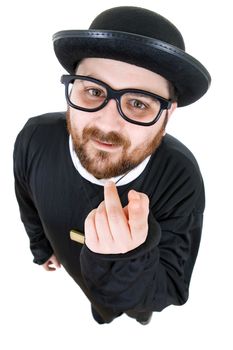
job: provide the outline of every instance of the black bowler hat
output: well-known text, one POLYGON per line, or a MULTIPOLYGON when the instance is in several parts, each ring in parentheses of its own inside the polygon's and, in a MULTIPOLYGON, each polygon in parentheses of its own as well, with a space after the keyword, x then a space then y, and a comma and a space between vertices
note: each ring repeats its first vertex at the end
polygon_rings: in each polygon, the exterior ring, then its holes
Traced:
POLYGON ((185 52, 185 45, 181 34, 173 24, 159 14, 143 8, 137 7, 123 6, 109 9, 103 12, 96 17, 88 30, 67 30, 58 32, 53 35, 53 39, 55 54, 62 65, 70 74, 74 74, 78 62, 84 58, 90 57, 107 58, 122 61, 142 67, 157 73, 169 80, 175 87, 178 93, 178 107, 189 105, 197 100, 206 93, 211 82, 211 78, 208 72, 200 62, 185 52))

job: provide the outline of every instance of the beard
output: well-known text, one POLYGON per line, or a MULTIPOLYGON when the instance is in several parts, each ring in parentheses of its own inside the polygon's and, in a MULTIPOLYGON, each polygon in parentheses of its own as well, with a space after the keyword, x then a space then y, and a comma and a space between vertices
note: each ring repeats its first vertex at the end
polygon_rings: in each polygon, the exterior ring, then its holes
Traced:
POLYGON ((155 136, 150 142, 146 142, 129 152, 128 151, 131 145, 131 142, 120 134, 116 132, 104 133, 99 129, 95 127, 84 127, 81 137, 71 126, 70 117, 70 112, 68 109, 67 114, 67 128, 72 139, 74 150, 80 162, 85 169, 95 177, 98 179, 107 179, 125 174, 136 167, 151 154, 154 153, 159 146, 163 138, 168 118, 167 115, 161 128, 155 136), (105 151, 96 149, 94 154, 90 154, 87 149, 87 143, 93 138, 102 142, 111 143, 116 146, 121 146, 121 156, 114 162, 112 159, 112 152, 105 151))

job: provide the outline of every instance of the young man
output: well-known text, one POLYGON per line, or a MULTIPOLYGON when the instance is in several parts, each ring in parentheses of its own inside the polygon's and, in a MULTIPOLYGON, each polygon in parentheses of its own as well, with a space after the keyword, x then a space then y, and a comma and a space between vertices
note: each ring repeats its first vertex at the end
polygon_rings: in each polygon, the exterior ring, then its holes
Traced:
POLYGON ((204 189, 201 174, 195 158, 186 147, 170 135, 165 135, 166 124, 177 106, 186 106, 198 100, 208 89, 210 82, 209 73, 198 61, 185 52, 183 39, 179 31, 168 20, 149 10, 133 7, 117 7, 101 13, 92 23, 89 30, 64 31, 56 33, 53 38, 55 52, 62 65, 70 74, 62 77, 65 88, 68 105, 67 113, 52 113, 29 119, 17 138, 14 151, 15 188, 22 220, 30 240, 30 247, 36 263, 51 271, 62 265, 82 289, 91 302, 93 318, 99 323, 107 323, 124 313, 143 324, 148 324, 153 311, 160 311, 169 305, 182 305, 187 301, 190 281, 200 242, 204 207, 204 189))

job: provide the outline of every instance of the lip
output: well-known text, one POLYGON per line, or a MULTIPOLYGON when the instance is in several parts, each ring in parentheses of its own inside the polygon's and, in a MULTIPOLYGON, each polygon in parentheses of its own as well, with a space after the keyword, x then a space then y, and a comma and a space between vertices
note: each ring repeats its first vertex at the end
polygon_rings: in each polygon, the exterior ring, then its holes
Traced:
POLYGON ((119 149, 120 146, 119 145, 115 145, 110 143, 106 143, 99 141, 96 139, 92 139, 92 141, 95 145, 96 146, 101 149, 111 151, 115 151, 113 150, 119 149))

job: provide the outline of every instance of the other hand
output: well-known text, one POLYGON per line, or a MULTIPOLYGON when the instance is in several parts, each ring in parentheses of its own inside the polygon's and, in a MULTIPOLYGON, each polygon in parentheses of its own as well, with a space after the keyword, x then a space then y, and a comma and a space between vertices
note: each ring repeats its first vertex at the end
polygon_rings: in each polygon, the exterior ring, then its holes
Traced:
POLYGON ((57 269, 55 268, 60 268, 61 266, 60 262, 58 260, 54 254, 42 265, 43 267, 46 271, 54 271, 57 269), (54 267, 50 266, 53 265, 54 267))

